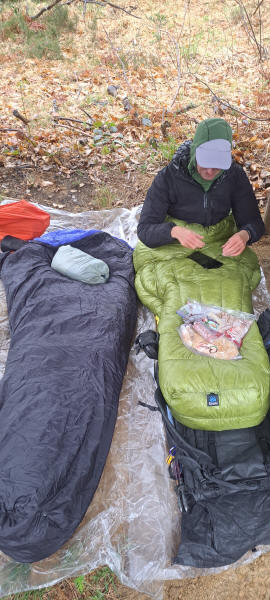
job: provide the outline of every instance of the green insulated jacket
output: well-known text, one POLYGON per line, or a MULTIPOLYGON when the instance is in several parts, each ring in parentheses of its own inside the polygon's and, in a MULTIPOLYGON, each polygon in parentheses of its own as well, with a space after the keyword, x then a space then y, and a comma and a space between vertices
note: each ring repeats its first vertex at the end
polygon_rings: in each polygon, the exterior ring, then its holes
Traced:
MULTIPOLYGON (((204 235, 205 246, 201 252, 222 262, 222 268, 206 270, 195 262, 187 258, 193 251, 183 247, 177 242, 154 248, 148 247, 141 242, 137 244, 134 253, 134 264, 136 272, 135 285, 139 298, 158 318, 158 330, 160 335, 158 365, 161 391, 175 418, 185 425, 195 429, 222 430, 255 426, 263 420, 269 408, 269 361, 256 322, 252 324, 243 341, 240 360, 221 360, 194 354, 183 345, 178 332, 182 320, 176 311, 189 300, 195 300, 204 303, 252 313, 252 292, 260 281, 260 270, 255 253, 249 248, 237 257, 222 257, 222 246, 236 230, 233 217, 229 216, 215 225, 207 227, 189 223, 189 228, 204 235), (214 393, 218 398, 218 405, 208 406, 207 396, 214 393)), ((176 224, 186 226, 185 222, 173 219, 176 224)))

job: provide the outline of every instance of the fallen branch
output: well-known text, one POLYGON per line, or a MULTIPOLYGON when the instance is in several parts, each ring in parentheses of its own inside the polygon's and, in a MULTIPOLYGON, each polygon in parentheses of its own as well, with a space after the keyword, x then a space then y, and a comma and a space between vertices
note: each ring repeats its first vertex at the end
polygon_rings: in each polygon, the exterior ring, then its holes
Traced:
POLYGON ((22 136, 26 137, 26 134, 21 130, 10 128, 0 128, 0 131, 5 132, 17 132, 21 134, 22 136))
POLYGON ((7 167, 9 168, 24 169, 28 168, 31 169, 35 169, 36 167, 35 165, 29 164, 21 165, 17 163, 15 164, 7 167))
POLYGON ((93 123, 93 119, 91 115, 84 109, 80 107, 79 108, 80 110, 89 117, 89 118, 93 123))
POLYGON ((36 145, 36 143, 32 141, 29 137, 24 131, 16 129, 10 128, 0 128, 0 131, 7 132, 16 132, 23 138, 35 147, 36 145))
POLYGON ((106 6, 106 5, 118 10, 120 10, 124 12, 130 16, 135 17, 133 18, 141 19, 141 17, 137 16, 123 8, 110 2, 109 0, 100 0, 102 1, 94 0, 80 0, 86 4, 90 3, 92 4, 96 4, 100 6, 106 6))
POLYGON ((13 109, 13 114, 16 118, 20 120, 25 124, 29 124, 29 120, 24 117, 20 112, 15 109, 14 111, 13 109))
POLYGON ((265 122, 269 122, 270 118, 264 118, 252 117, 247 114, 244 112, 231 105, 228 101, 221 98, 213 91, 207 83, 198 77, 198 76, 191 73, 194 77, 209 89, 215 99, 219 102, 225 106, 238 113, 253 121, 265 122))
MULTIPOLYGON (((109 0, 79 0, 84 3, 84 5, 89 4, 94 4, 102 7, 107 6, 109 6, 117 10, 120 10, 132 17, 139 19, 141 19, 142 18, 138 16, 133 14, 132 12, 128 11, 122 7, 110 2, 109 0)), ((33 20, 37 18, 42 15, 45 11, 49 10, 55 6, 57 4, 61 2, 61 0, 56 0, 54 3, 43 9, 36 15, 30 18, 33 20)), ((62 2, 61 6, 68 6, 78 1, 78 0, 67 0, 66 2, 62 2)))
POLYGON ((43 13, 51 9, 55 6, 61 2, 61 0, 55 0, 52 4, 48 6, 43 8, 35 15, 29 18, 32 20, 38 19, 43 13))
POLYGON ((86 136, 91 138, 92 136, 88 134, 83 130, 79 128, 74 127, 70 125, 61 124, 59 123, 55 123, 56 126, 71 129, 77 131, 81 133, 86 136))
POLYGON ((53 116, 53 120, 56 121, 60 120, 65 121, 77 122, 78 123, 86 124, 86 122, 81 120, 72 118, 68 118, 57 116, 53 116))

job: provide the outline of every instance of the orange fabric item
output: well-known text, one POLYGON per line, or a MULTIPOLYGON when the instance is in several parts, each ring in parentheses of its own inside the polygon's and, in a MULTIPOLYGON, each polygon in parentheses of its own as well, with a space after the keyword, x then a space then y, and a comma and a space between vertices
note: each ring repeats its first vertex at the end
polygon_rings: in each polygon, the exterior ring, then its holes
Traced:
POLYGON ((0 206, 0 240, 7 235, 10 235, 25 240, 30 240, 43 234, 50 222, 50 218, 49 214, 25 200, 20 200, 20 201, 0 206))

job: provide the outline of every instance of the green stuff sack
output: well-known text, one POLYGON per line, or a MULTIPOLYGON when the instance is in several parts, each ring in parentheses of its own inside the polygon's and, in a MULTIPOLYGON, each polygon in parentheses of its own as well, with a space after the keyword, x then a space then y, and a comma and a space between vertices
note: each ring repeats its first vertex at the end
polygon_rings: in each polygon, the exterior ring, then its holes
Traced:
POLYGON ((53 258, 51 265, 52 268, 65 276, 78 281, 89 284, 96 284, 105 283, 109 278, 109 267, 105 262, 69 245, 66 245, 59 247, 53 258))
POLYGON ((182 246, 177 242, 151 249, 140 242, 136 246, 133 257, 136 274, 135 284, 137 293, 140 299, 158 318, 159 347, 158 360, 160 386, 162 393, 176 420, 191 428, 216 431, 251 427, 259 424, 265 417, 269 408, 269 389, 270 379, 269 360, 256 322, 253 322, 243 341, 241 349, 242 360, 219 360, 195 354, 185 347, 179 336, 178 329, 183 321, 176 311, 190 299, 208 305, 216 305, 228 309, 252 313, 252 292, 260 282, 260 268, 255 254, 248 246, 241 255, 234 257, 223 257, 222 246, 235 231, 235 224, 232 217, 227 217, 217 224, 205 228, 200 225, 189 224, 173 219, 175 223, 187 227, 204 236, 205 245, 201 252, 223 263, 220 268, 206 269, 189 258, 192 250, 182 246))

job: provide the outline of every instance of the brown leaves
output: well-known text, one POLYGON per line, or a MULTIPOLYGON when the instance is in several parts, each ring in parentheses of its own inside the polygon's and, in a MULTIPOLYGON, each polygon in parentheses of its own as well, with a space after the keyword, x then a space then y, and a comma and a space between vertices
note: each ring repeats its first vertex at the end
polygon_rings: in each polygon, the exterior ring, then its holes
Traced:
POLYGON ((238 149, 239 150, 235 150, 235 148, 232 152, 232 155, 235 160, 241 164, 245 163, 244 162, 244 152, 238 149))
POLYGON ((46 26, 43 24, 39 23, 35 21, 29 23, 28 28, 33 31, 37 31, 46 30, 46 26))
POLYGON ((47 30, 45 24, 39 23, 37 22, 39 21, 34 21, 25 13, 23 16, 24 19, 27 24, 29 29, 33 31, 47 30))
MULTIPOLYGON (((67 60, 57 61, 26 59, 26 63, 19 61, 11 41, 1 48, 0 57, 2 80, 4 126, 14 126, 12 111, 14 107, 31 122, 27 126, 27 134, 36 145, 30 145, 23 133, 17 133, 10 146, 6 146, 10 162, 20 161, 22 156, 43 168, 56 163, 62 171, 73 161, 78 165, 114 163, 123 158, 122 151, 133 159, 135 168, 150 157, 155 169, 168 159, 158 151, 160 143, 169 145, 169 138, 182 141, 193 136, 196 123, 205 118, 218 115, 228 120, 233 128, 236 145, 234 156, 243 165, 251 165, 249 172, 258 191, 264 190, 267 179, 262 176, 262 162, 266 171, 270 152, 269 127, 259 123, 243 123, 244 115, 232 111, 219 101, 211 102, 212 95, 206 84, 219 96, 243 112, 268 116, 270 103, 269 85, 264 85, 270 69, 264 64, 264 75, 258 72, 245 38, 238 30, 236 38, 230 24, 219 14, 214 3, 208 3, 206 8, 200 2, 189 14, 189 28, 182 25, 183 12, 180 8, 176 19, 169 6, 162 4, 162 16, 169 19, 168 36, 164 26, 159 40, 155 28, 149 27, 149 19, 140 21, 140 29, 126 27, 119 11, 116 19, 109 17, 105 24, 112 43, 102 32, 101 19, 94 23, 92 10, 86 11, 84 21, 78 13, 78 29, 72 40, 64 34, 61 38, 61 49, 67 60), (174 112, 167 112, 178 85, 177 55, 171 37, 181 30, 179 45, 181 58, 181 86, 174 112), (100 145, 93 143, 93 127, 102 128, 100 145), (213 40, 209 34, 209 28, 204 26, 206 13, 213 27, 213 40), (233 42, 233 55, 224 41, 229 35, 233 42), (112 96, 107 93, 109 83, 117 89, 117 94, 112 96), (71 125, 73 119, 81 118, 85 123, 71 125), (118 129, 110 137, 110 122, 118 129), (142 117, 148 118, 150 124, 142 125, 142 117), (199 73, 205 85, 191 73, 199 73), (129 103, 125 108, 123 101, 126 96, 129 103), (89 116, 80 114, 82 110, 88 111, 89 116), (100 123, 91 127, 91 120, 100 123)), ((43 21, 33 21, 25 15, 28 27, 37 32, 44 27, 43 21)), ((127 169, 131 161, 125 158, 120 169, 127 169)), ((15 126, 26 131, 26 127, 17 121, 15 126)), ((75 2, 67 10, 76 12, 75 2)), ((161 5, 157 2, 157 15, 161 5)), ((153 4, 149 3, 149 10, 153 10, 153 4)), ((45 182, 51 178, 44 177, 45 182)))
POLYGON ((45 180, 41 182, 41 186, 43 187, 47 187, 53 185, 53 182, 52 182, 48 180, 45 180))

